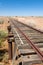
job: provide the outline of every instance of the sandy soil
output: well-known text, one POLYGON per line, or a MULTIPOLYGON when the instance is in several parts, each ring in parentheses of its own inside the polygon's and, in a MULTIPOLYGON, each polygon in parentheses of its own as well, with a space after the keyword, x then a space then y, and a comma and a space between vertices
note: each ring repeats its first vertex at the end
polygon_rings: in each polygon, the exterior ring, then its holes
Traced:
POLYGON ((8 20, 10 20, 6 17, 0 17, 0 20, 3 20, 4 22, 5 23, 1 25, 0 23, 0 29, 2 30, 6 30, 8 25, 8 20))
POLYGON ((43 32, 43 17, 14 17, 15 19, 21 22, 34 28, 43 32))

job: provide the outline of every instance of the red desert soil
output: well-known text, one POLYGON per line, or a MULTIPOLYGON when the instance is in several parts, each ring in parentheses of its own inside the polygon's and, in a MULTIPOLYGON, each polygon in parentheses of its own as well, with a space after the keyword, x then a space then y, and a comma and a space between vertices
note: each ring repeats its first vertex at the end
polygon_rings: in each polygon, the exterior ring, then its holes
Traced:
POLYGON ((34 28, 43 32, 43 17, 14 17, 15 19, 21 22, 34 28))
POLYGON ((5 30, 7 30, 8 22, 9 19, 6 17, 0 17, 0 20, 3 20, 4 22, 5 23, 1 25, 0 23, 0 29, 5 30))

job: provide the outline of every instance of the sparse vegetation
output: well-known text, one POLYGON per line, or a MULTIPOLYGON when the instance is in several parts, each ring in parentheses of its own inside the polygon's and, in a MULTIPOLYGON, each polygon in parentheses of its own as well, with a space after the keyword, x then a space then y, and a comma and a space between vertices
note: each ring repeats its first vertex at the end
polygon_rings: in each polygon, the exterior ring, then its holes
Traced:
POLYGON ((0 20, 0 24, 3 24, 5 22, 2 20, 0 20))
POLYGON ((9 57, 8 48, 8 44, 6 40, 7 40, 8 32, 7 34, 7 29, 8 23, 7 25, 8 21, 8 18, 4 17, 0 17, 0 65, 9 65, 9 57))
POLYGON ((3 57, 3 62, 8 63, 8 60, 9 56, 7 52, 6 52, 3 57))
POLYGON ((6 32, 2 30, 0 32, 0 47, 2 47, 3 43, 6 39, 7 35, 7 32, 6 32))
MULTIPOLYGON (((7 32, 2 30, 0 32, 0 48, 3 48, 4 46, 4 44, 3 44, 6 39, 7 35, 7 32)), ((6 55, 6 51, 3 49, 4 50, 0 50, 0 61, 2 61, 4 57, 4 61, 7 60, 5 59, 9 57, 6 55)))

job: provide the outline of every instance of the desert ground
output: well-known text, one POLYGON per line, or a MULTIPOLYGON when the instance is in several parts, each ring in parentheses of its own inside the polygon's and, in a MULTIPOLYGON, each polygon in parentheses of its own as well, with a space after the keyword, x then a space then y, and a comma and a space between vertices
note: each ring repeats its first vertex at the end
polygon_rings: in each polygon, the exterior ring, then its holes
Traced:
POLYGON ((30 16, 32 17, 14 17, 14 18, 22 23, 23 23, 36 29, 42 32, 43 32, 43 17, 38 16, 40 17, 36 17, 30 16))

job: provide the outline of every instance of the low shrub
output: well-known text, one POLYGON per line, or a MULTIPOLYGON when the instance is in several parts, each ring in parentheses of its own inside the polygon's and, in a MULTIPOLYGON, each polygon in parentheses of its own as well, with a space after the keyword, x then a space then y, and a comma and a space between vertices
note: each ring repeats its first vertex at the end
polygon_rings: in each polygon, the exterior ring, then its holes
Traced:
POLYGON ((2 20, 0 20, 0 24, 3 24, 5 22, 2 20))
POLYGON ((1 30, 0 33, 0 46, 1 48, 3 43, 6 39, 7 35, 8 35, 6 31, 1 30))

